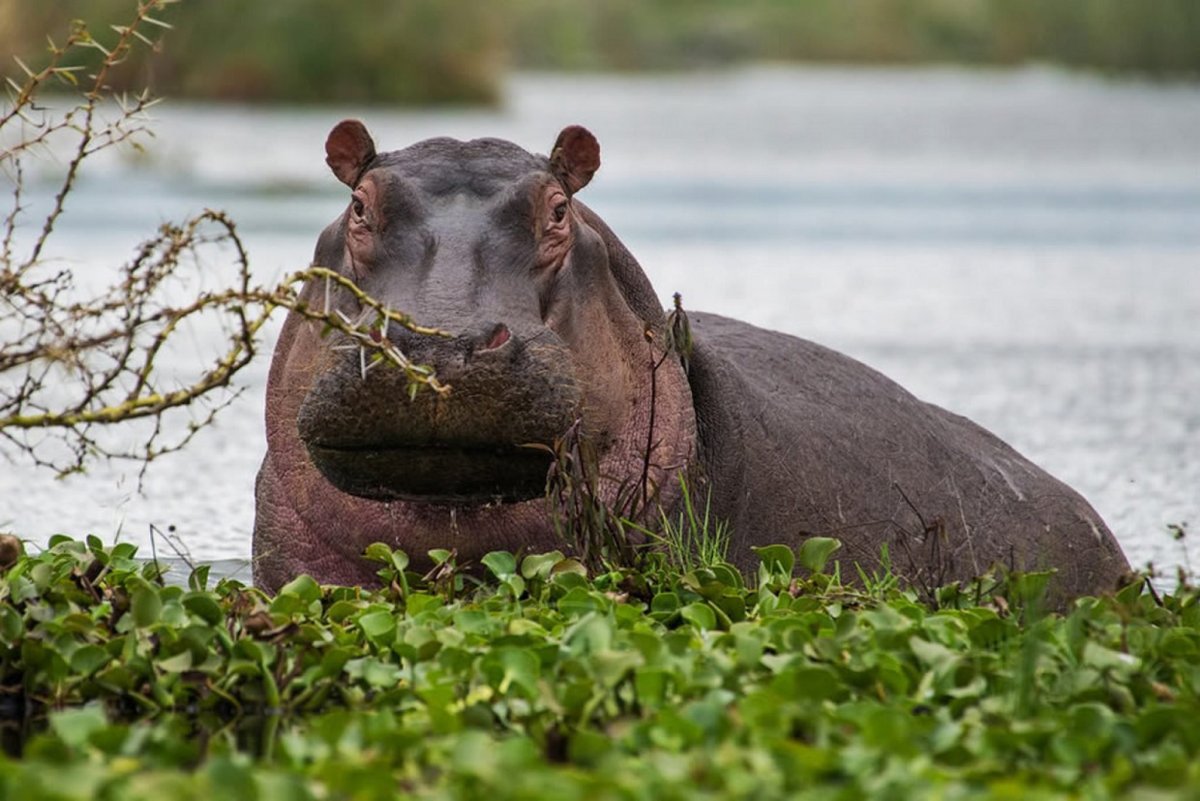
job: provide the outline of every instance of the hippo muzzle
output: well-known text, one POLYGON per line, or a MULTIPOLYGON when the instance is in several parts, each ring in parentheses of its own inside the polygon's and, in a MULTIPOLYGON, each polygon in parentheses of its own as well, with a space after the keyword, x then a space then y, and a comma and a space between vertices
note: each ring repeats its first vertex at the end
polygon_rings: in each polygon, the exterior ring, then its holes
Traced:
POLYGON ((381 443, 358 446, 353 444, 320 444, 309 442, 307 447, 314 464, 335 487, 346 493, 373 500, 396 500, 448 504, 501 503, 527 500, 543 494, 550 460, 549 453, 530 446, 482 445, 460 445, 452 443, 434 443, 415 445, 381 443))
POLYGON ((554 334, 544 331, 532 347, 501 324, 490 324, 485 335, 444 340, 392 330, 389 338, 405 343, 405 352, 416 361, 433 365, 452 390, 445 396, 427 390, 410 399, 404 373, 383 365, 364 372, 357 349, 347 349, 313 385, 300 408, 296 427, 313 463, 329 482, 343 492, 372 500, 456 504, 512 503, 543 496, 552 457, 551 444, 575 421, 581 407, 577 381, 570 372, 562 343, 550 344, 554 334))

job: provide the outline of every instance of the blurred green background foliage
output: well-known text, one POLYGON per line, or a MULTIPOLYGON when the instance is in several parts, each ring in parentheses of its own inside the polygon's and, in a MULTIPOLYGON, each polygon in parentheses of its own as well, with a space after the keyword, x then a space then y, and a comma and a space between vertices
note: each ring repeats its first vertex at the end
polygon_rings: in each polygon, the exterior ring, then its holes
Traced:
MULTIPOLYGON (((430 104, 496 102, 507 70, 669 70, 714 67, 754 62, 815 62, 893 64, 941 63, 1003 65, 1045 62, 1076 68, 1170 78, 1200 78, 1200 2, 1189 0, 609 0, 395 0, 248 2, 244 0, 185 0, 163 14, 175 27, 161 56, 151 59, 144 51, 119 77, 133 87, 149 78, 159 94, 246 101, 430 104)), ((135 0, 0 0, 0 56, 17 53, 34 62, 45 35, 64 39, 71 19, 86 16, 95 32, 129 17, 135 0)))

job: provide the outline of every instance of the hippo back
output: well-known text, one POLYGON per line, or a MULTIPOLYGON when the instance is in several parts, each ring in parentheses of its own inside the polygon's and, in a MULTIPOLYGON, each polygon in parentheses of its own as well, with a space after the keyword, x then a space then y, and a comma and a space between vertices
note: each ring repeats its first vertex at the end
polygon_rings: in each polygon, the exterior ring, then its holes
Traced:
POLYGON ((714 511, 734 527, 733 560, 746 565, 754 560, 749 546, 777 542, 795 543, 807 536, 830 535, 843 541, 842 561, 876 569, 885 544, 895 571, 918 585, 929 586, 977 576, 996 563, 1023 570, 1057 568, 1056 595, 1069 597, 1112 589, 1129 567, 1113 535, 1092 507, 1078 494, 972 421, 920 400, 867 365, 814 343, 712 314, 691 314, 695 348, 689 374, 696 410, 701 466, 711 488, 714 511))

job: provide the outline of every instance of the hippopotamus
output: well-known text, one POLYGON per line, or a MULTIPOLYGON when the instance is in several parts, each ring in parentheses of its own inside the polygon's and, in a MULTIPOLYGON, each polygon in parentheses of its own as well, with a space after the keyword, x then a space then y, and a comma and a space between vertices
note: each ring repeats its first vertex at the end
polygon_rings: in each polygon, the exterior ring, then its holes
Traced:
MULTIPOLYGON (((689 312, 690 343, 672 353, 668 316, 638 262, 601 218, 577 197, 601 165, 596 137, 579 125, 563 129, 546 157, 499 139, 429 139, 392 152, 379 152, 363 123, 348 119, 334 126, 325 143, 327 165, 349 191, 345 209, 318 237, 313 264, 338 272, 371 297, 437 332, 418 333, 393 320, 380 333, 412 362, 430 366, 449 391, 413 390, 405 370, 369 366, 360 345, 293 310, 284 323, 269 373, 266 404, 267 452, 257 480, 253 557, 255 583, 271 591, 301 572, 324 583, 373 584, 378 566, 364 559, 365 546, 378 541, 406 551, 418 568, 430 549, 453 549, 461 565, 494 550, 531 553, 565 548, 545 494, 555 445, 570 430, 595 453, 601 499, 612 503, 638 483, 651 501, 629 511, 645 527, 693 502, 729 526, 729 561, 746 569, 757 563, 754 546, 836 536, 845 578, 879 569, 883 558, 900 577, 924 583, 971 579, 997 564, 1020 570, 1053 569, 1056 591, 1065 598, 1111 590, 1130 567, 1111 531, 1086 500, 979 425, 918 398, 860 361, 809 341, 710 313, 689 312)), ((358 320, 363 312, 355 295, 314 278, 302 291, 301 303, 358 320)))

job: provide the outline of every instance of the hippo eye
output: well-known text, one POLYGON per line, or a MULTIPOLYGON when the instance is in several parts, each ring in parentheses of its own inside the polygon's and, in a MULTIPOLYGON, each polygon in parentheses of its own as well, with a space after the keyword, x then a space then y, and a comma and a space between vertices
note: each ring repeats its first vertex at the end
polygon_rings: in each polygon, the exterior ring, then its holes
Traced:
POLYGON ((352 211, 354 216, 358 218, 362 217, 364 213, 364 205, 362 199, 356 196, 352 200, 352 211))
POLYGON ((555 206, 553 213, 554 222, 560 223, 565 219, 567 212, 567 202, 564 201, 555 206))

